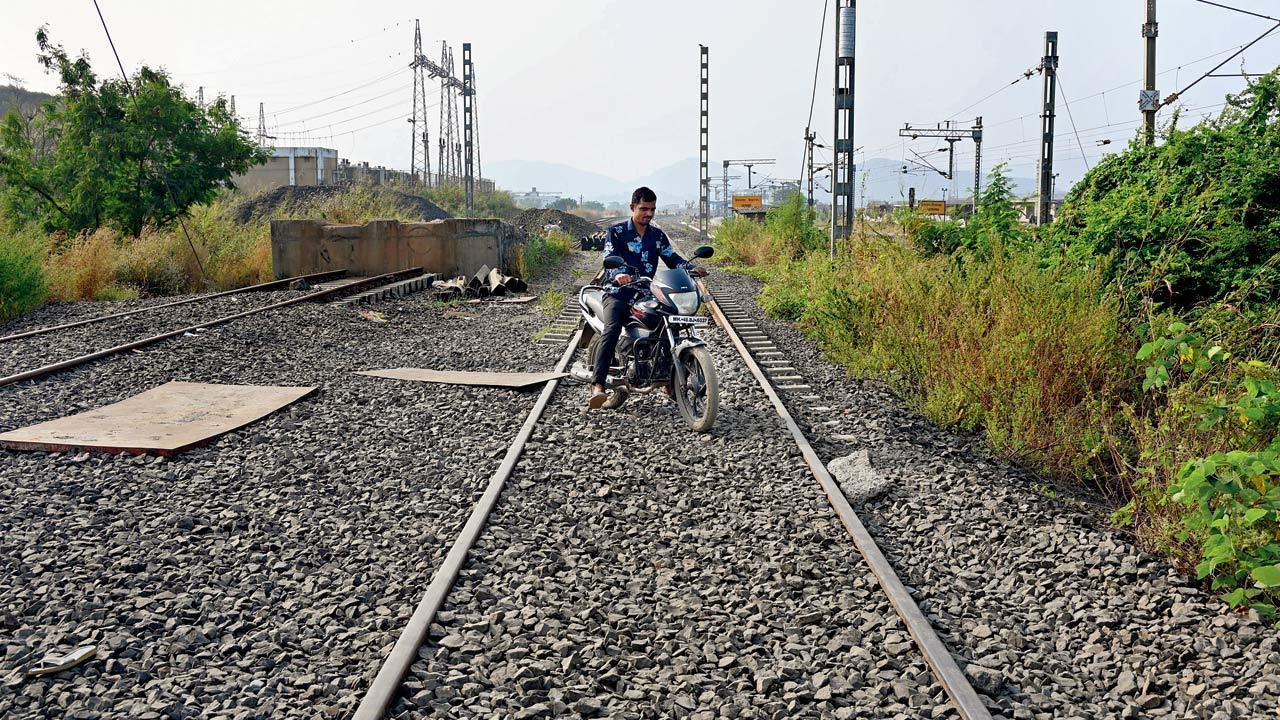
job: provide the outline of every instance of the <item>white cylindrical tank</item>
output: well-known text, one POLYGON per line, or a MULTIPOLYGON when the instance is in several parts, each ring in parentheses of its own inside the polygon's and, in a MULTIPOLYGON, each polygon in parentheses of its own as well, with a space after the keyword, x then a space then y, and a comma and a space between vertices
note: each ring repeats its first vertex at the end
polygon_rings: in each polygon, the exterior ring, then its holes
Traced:
POLYGON ((848 7, 840 8, 839 19, 839 33, 838 56, 842 58, 853 58, 855 54, 856 28, 856 4, 848 7))

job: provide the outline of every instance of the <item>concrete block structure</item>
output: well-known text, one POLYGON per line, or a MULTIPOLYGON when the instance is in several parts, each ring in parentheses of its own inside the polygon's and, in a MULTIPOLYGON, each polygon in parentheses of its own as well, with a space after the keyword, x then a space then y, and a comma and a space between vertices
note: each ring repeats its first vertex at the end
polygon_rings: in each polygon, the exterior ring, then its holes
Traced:
POLYGON ((244 192, 252 193, 284 186, 310 186, 335 184, 335 173, 339 163, 338 152, 333 149, 317 147, 276 147, 271 150, 272 156, 266 163, 252 168, 244 174, 233 178, 233 183, 244 192))
POLYGON ((394 220, 376 220, 360 225, 341 225, 312 220, 272 220, 271 227, 273 273, 278 278, 336 270, 346 270, 352 275, 371 276, 417 267, 429 273, 439 273, 448 276, 471 275, 484 265, 494 268, 511 269, 517 249, 528 237, 521 230, 496 219, 450 219, 420 223, 404 223, 394 220))

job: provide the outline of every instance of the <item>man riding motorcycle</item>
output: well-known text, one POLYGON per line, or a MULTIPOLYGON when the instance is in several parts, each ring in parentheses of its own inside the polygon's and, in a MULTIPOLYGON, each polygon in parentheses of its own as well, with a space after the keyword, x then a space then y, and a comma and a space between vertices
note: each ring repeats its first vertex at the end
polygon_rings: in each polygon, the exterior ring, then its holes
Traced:
MULTIPOLYGON (((665 233, 650 223, 656 211, 656 194, 650 188, 641 186, 633 192, 630 205, 631 219, 608 228, 602 257, 617 256, 643 277, 652 278, 656 268, 656 262, 660 259, 670 268, 683 268, 696 277, 706 277, 707 271, 682 257, 675 251, 665 233)), ((593 372, 592 389, 588 404, 590 409, 598 409, 609 399, 605 382, 619 337, 627 320, 629 306, 637 291, 626 286, 636 278, 625 267, 605 271, 604 282, 607 289, 603 298, 604 326, 593 372)))

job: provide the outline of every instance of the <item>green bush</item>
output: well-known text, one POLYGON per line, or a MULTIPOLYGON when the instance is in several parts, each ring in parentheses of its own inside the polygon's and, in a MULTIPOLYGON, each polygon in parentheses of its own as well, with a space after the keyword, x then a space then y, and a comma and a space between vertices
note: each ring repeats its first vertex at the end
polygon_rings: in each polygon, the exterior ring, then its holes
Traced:
POLYGON ((554 266, 556 262, 574 247, 575 241, 570 235, 558 230, 554 230, 546 235, 532 234, 525 243, 517 246, 512 272, 526 281, 540 278, 554 266))
POLYGON ((1048 237, 1076 260, 1116 255, 1115 278, 1126 285, 1144 285, 1149 295, 1183 311, 1201 303, 1217 301, 1248 285, 1247 297, 1268 302, 1280 298, 1280 271, 1274 259, 1280 251, 1280 81, 1275 72, 1253 82, 1245 92, 1230 97, 1219 117, 1186 130, 1172 128, 1162 144, 1153 147, 1137 144, 1100 162, 1069 194, 1048 237))
POLYGON ((828 235, 816 226, 817 215, 814 209, 808 206, 806 197, 797 191, 787 195, 783 202, 767 211, 765 229, 790 257, 799 257, 806 253, 828 249, 829 244, 828 235))
POLYGON ((39 306, 45 302, 48 292, 43 266, 44 248, 43 239, 34 232, 17 230, 0 223, 0 322, 6 322, 39 306))

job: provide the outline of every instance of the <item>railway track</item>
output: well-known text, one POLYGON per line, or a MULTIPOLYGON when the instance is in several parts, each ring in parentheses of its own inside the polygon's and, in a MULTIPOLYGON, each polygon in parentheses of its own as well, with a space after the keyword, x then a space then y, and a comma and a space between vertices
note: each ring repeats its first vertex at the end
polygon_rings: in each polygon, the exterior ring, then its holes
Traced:
POLYGON ((726 717, 980 717, 997 703, 1003 716, 1142 717, 1163 706, 1165 716, 1210 718, 1219 705, 1238 718, 1275 714, 1267 673, 1280 662, 1263 629, 1195 600, 1200 591, 1172 583, 1156 563, 1082 532, 1080 543, 1099 547, 1100 580, 1074 569, 1055 516, 1044 527, 1018 528, 1030 511, 1024 497, 995 521, 980 511, 1007 490, 999 483, 964 487, 942 460, 905 460, 876 445, 881 458, 920 470, 896 482, 937 488, 924 511, 863 504, 865 529, 820 467, 844 441, 823 436, 832 417, 908 425, 882 408, 842 404, 843 378, 817 372, 793 338, 753 308, 749 285, 713 275, 719 326, 709 332, 726 395, 720 422, 710 436, 687 434, 662 396, 634 398, 618 412, 583 415, 581 393, 550 383, 538 396, 448 387, 389 386, 349 374, 376 358, 412 366, 534 370, 572 362, 573 349, 509 343, 532 334, 544 318, 512 306, 488 306, 458 318, 428 302, 407 303, 404 316, 385 325, 309 311, 289 315, 297 330, 262 314, 217 338, 192 339, 169 353, 123 358, 107 373, 75 373, 57 383, 16 385, 0 392, 10 419, 42 419, 46 404, 108 401, 200 361, 202 379, 327 385, 322 397, 183 459, 147 466, 122 458, 85 461, 51 455, 15 455, 0 484, 15 512, 0 524, 6 556, 24 558, 11 577, 0 577, 0 622, 16 631, 4 658, 21 666, 42 645, 102 625, 103 668, 0 698, 0 715, 35 716, 40 700, 109 686, 117 714, 170 713, 181 706, 279 716, 726 717), (80 518, 86 492, 129 516, 80 518), (134 613, 89 614, 120 598, 148 602, 134 613), (51 601, 43 587, 62 597, 89 594, 83 610, 51 601), (969 542, 979 559, 937 555, 969 542), (1143 577, 1140 595, 1121 594, 1131 572, 1143 577), (202 602, 200 636, 183 620, 202 602), (1189 622, 1208 644, 1181 635, 1189 622), (1179 613, 1174 625, 1158 625, 1165 612, 1179 613), (1109 651, 1121 661, 1099 670, 1109 651), (1112 593, 1095 602, 1096 584, 1112 593), (167 565, 151 566, 161 548, 167 565))
POLYGON ((184 334, 199 332, 242 318, 284 308, 304 302, 320 302, 398 282, 421 274, 421 269, 411 269, 368 278, 341 279, 343 272, 330 272, 287 279, 236 290, 184 299, 124 312, 86 318, 66 323, 14 333, 0 338, 0 343, 9 349, 2 367, 9 372, 0 377, 0 386, 45 377, 114 355, 141 349, 184 334), (286 289, 299 280, 318 284, 315 289, 284 299, 277 299, 245 309, 238 306, 248 292, 286 289), (171 322, 172 329, 119 342, 119 338, 110 330, 103 332, 96 325, 113 321, 126 321, 116 332, 122 330, 126 333, 154 332, 152 317, 170 312, 181 307, 181 315, 171 322), (60 350, 71 357, 20 370, 7 366, 26 362, 31 353, 23 348, 24 342, 35 346, 42 360, 60 350), (82 330, 91 331, 80 339, 67 336, 82 330))
MULTIPOLYGON (((740 636, 736 648, 707 651, 716 680, 689 688, 675 676, 644 682, 645 672, 663 661, 653 651, 664 648, 672 665, 680 653, 662 645, 664 621, 647 631, 630 628, 629 614, 645 615, 648 592, 676 579, 642 564, 629 574, 600 580, 614 590, 592 599, 577 577, 565 577, 564 566, 596 565, 620 539, 615 527, 585 530, 571 518, 611 515, 611 496, 635 513, 634 543, 662 557, 670 545, 644 536, 672 529, 659 518, 663 507, 677 516, 690 509, 686 493, 697 480, 659 491, 666 480, 657 466, 652 489, 606 461, 595 478, 581 455, 557 458, 544 450, 549 442, 585 437, 588 456, 600 438, 645 412, 660 416, 673 408, 637 408, 577 421, 578 393, 557 392, 557 381, 546 385, 367 692, 354 718, 412 717, 424 710, 443 712, 457 699, 476 715, 509 713, 525 718, 597 714, 649 707, 648 716, 685 716, 751 702, 774 718, 818 710, 846 713, 865 702, 851 687, 869 688, 878 705, 885 695, 936 718, 951 712, 964 719, 990 719, 990 713, 878 548, 786 409, 768 376, 734 326, 746 317, 732 305, 722 309, 713 301, 718 369, 738 382, 726 401, 718 443, 752 443, 752 426, 771 435, 768 457, 747 452, 748 464, 728 453, 719 462, 733 473, 710 482, 715 496, 750 494, 742 482, 754 472, 778 474, 758 478, 786 499, 738 501, 763 526, 785 521, 787 500, 812 513, 819 497, 828 501, 822 539, 788 548, 757 544, 748 521, 729 533, 708 535, 706 550, 737 550, 736 566, 756 554, 790 550, 770 559, 785 567, 811 563, 812 577, 792 580, 807 591, 831 596, 821 611, 801 612, 804 601, 765 582, 757 598, 750 587, 727 587, 717 568, 703 567, 704 586, 693 576, 682 578, 689 593, 713 595, 731 590, 739 603, 777 602, 799 616, 778 618, 740 636), (752 634, 783 631, 791 623, 817 628, 831 653, 820 661, 787 665, 774 674, 760 661, 752 634), (522 677, 504 661, 513 641, 528 649, 527 659, 538 657, 541 644, 552 662, 522 677), (543 621, 596 618, 595 631, 546 632, 539 621, 529 633, 529 615, 543 621), (537 562, 548 546, 563 546, 574 534, 583 535, 598 552, 556 552, 550 564, 537 562), (874 609, 860 615, 867 634, 851 643, 837 637, 855 607, 874 609), (801 458, 811 477, 806 491, 792 486, 801 458), (593 663, 592 646, 621 661, 593 663), (712 688, 718 684, 736 687, 732 697, 719 697, 712 688), (630 605, 630 613, 610 614, 611 601, 630 605), (536 556, 530 567, 518 562, 525 553, 536 556), (865 576, 875 576, 878 592, 865 583, 865 576), (628 634, 627 643, 609 644, 628 634)), ((643 467, 647 454, 643 431, 630 435, 640 447, 605 442, 603 452, 634 456, 621 464, 643 467)), ((745 631, 738 621, 723 620, 705 629, 707 644, 745 631)), ((700 439, 670 429, 661 439, 686 450, 700 439)), ((554 368, 563 373, 576 354, 576 333, 554 368)), ((672 569, 689 571, 701 563, 684 558, 672 569)), ((678 450, 674 457, 683 472, 695 471, 678 450)), ((727 612, 726 608, 700 608, 711 618, 727 612)), ((646 611, 661 616, 664 604, 655 601, 646 611)), ((663 618, 677 633, 686 621, 663 618)))

